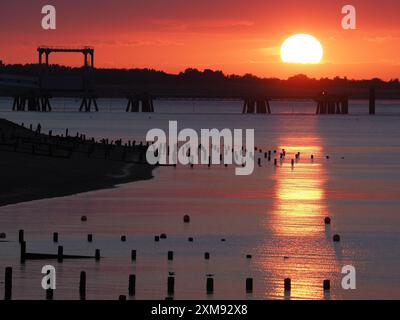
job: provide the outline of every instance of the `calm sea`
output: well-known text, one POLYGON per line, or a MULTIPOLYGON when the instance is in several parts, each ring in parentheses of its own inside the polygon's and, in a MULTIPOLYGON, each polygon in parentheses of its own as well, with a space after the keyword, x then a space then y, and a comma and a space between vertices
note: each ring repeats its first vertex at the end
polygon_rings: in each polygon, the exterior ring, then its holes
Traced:
POLYGON ((87 271, 87 299, 117 299, 119 295, 128 293, 128 276, 136 274, 136 299, 164 299, 167 295, 167 278, 170 272, 175 273, 175 299, 299 299, 400 298, 400 101, 377 101, 377 115, 369 117, 367 101, 350 101, 350 115, 315 116, 315 103, 278 101, 271 103, 273 115, 242 115, 240 102, 156 101, 154 114, 124 113, 126 101, 109 99, 99 100, 100 113, 78 113, 79 100, 59 99, 53 102, 54 113, 11 112, 11 99, 0 99, 0 117, 27 125, 41 123, 43 129, 62 134, 67 127, 70 133, 81 132, 90 137, 130 140, 144 140, 147 130, 154 128, 168 129, 168 120, 177 120, 179 129, 188 128, 248 128, 255 129, 256 146, 265 151, 287 149, 286 158, 275 167, 264 158, 251 176, 235 176, 233 166, 226 168, 222 166, 164 167, 156 169, 152 180, 125 184, 114 188, 59 198, 40 200, 0 208, 0 232, 6 232, 9 242, 0 242, 0 292, 4 292, 3 271, 6 266, 13 266, 14 299, 44 299, 45 293, 41 286, 43 264, 53 264, 58 272, 55 299, 79 299, 79 273, 87 271), (57 261, 27 261, 24 266, 19 263, 18 229, 25 229, 28 251, 56 253, 57 245, 52 243, 52 232, 59 232, 65 254, 93 254, 98 247, 104 257, 99 263, 93 260, 57 261), (356 290, 343 290, 341 269, 345 264, 356 267, 356 290), (206 295, 206 278, 209 273, 214 276, 215 290, 213 295, 206 295), (249 277, 254 278, 254 293, 246 294, 244 280, 249 277), (288 277, 292 279, 291 294, 284 294, 283 281, 288 277), (323 279, 331 279, 331 293, 322 291, 323 279), (302 152, 293 169, 290 162, 296 152, 302 152), (154 236, 165 232, 168 237, 155 243, 154 236), (137 250, 137 261, 132 263, 130 256, 131 249, 137 250), (341 242, 333 244, 332 237, 336 233, 341 235, 341 242), (167 261, 168 250, 174 250, 174 261, 167 261), (191 222, 184 225, 182 216, 190 214, 191 222), (333 218, 330 226, 323 225, 325 216, 333 218), (86 241, 87 233, 93 233, 93 243, 86 241), (127 242, 120 242, 120 235, 127 235, 127 242), (204 252, 210 252, 210 260, 204 260, 204 252), (87 222, 80 222, 81 215, 89 217, 87 222))

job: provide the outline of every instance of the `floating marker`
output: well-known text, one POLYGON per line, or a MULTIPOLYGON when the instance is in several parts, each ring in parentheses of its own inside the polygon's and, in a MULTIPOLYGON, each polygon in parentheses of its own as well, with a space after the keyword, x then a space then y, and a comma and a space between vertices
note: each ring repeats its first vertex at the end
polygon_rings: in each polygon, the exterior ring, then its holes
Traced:
POLYGON ((331 218, 329 217, 325 217, 324 222, 325 224, 329 225, 331 222, 331 218))

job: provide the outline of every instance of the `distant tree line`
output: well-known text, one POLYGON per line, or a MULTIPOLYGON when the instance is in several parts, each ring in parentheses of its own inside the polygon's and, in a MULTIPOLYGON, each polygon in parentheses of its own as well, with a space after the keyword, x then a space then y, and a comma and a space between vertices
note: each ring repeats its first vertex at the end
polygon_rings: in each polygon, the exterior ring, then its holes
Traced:
MULTIPOLYGON (((220 71, 215 71, 208 69, 202 71, 193 68, 189 68, 178 74, 172 74, 152 69, 106 69, 98 68, 90 71, 90 77, 94 80, 95 86, 103 95, 118 96, 135 92, 146 92, 157 95, 199 95, 210 96, 217 95, 228 96, 232 95, 249 96, 253 95, 282 96, 296 96, 311 95, 321 91, 346 93, 354 97, 365 97, 370 87, 374 87, 381 92, 381 98, 392 98, 400 96, 400 87, 399 78, 386 81, 377 78, 362 80, 356 80, 338 77, 332 79, 326 78, 314 79, 302 74, 296 75, 285 80, 274 78, 261 78, 251 74, 239 75, 227 75, 220 71)), ((39 76, 41 66, 35 64, 17 65, 8 65, 0 64, 0 73, 28 76, 39 76)), ((57 65, 51 65, 45 70, 48 74, 64 76, 81 76, 84 71, 84 68, 76 68, 57 65)))

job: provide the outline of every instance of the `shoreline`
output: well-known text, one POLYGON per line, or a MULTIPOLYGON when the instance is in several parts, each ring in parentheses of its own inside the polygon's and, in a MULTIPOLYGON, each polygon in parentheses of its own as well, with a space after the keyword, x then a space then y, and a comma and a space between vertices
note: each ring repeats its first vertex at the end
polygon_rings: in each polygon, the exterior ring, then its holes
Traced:
POLYGON ((40 134, 4 119, 0 119, 0 168, 1 172, 0 187, 0 206, 4 206, 29 201, 66 196, 103 189, 113 188, 120 184, 154 178, 152 172, 155 167, 143 162, 146 150, 145 146, 124 146, 112 143, 99 143, 79 137, 63 137, 40 134), (65 155, 65 150, 69 150, 69 155, 65 155), (50 155, 45 153, 50 151, 50 155), (106 156, 102 155, 106 152, 106 156))

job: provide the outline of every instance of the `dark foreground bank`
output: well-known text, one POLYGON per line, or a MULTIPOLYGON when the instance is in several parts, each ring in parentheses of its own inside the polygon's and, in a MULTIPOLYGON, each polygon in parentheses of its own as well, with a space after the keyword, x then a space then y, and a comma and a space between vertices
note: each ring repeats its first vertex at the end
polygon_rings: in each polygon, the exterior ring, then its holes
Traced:
POLYGON ((72 137, 67 134, 60 136, 53 136, 52 132, 42 133, 36 128, 28 128, 0 118, 0 206, 45 198, 64 196, 100 189, 113 187, 118 184, 140 180, 152 179, 152 171, 155 167, 148 165, 145 161, 146 146, 137 145, 135 141, 123 146, 120 141, 111 141, 105 140, 97 142, 82 135, 72 137))

